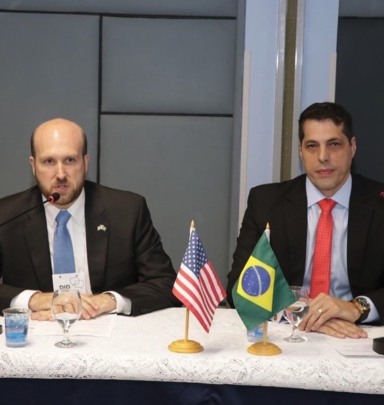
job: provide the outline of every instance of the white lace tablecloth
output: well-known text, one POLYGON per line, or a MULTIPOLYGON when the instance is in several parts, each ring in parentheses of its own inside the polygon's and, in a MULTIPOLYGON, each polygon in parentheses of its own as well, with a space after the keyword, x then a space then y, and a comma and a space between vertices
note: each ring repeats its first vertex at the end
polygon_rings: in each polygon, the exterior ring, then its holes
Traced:
POLYGON ((309 341, 299 344, 288 343, 282 339, 290 333, 290 325, 269 323, 268 338, 282 349, 282 354, 270 357, 249 355, 246 349, 250 344, 246 339, 245 327, 233 309, 218 309, 210 332, 206 334, 192 315, 190 316, 189 339, 197 341, 203 345, 204 351, 197 354, 179 354, 168 351, 168 345, 174 341, 184 338, 185 309, 173 308, 134 318, 121 316, 117 318, 111 338, 82 336, 72 337, 79 345, 71 349, 61 349, 54 346, 59 336, 37 336, 30 333, 27 346, 23 348, 6 348, 4 333, 0 336, 0 377, 17 378, 35 378, 52 379, 56 378, 105 379, 186 382, 213 384, 230 384, 268 386, 361 393, 384 394, 384 357, 344 357, 331 345, 325 336, 313 333, 307 335, 309 341))

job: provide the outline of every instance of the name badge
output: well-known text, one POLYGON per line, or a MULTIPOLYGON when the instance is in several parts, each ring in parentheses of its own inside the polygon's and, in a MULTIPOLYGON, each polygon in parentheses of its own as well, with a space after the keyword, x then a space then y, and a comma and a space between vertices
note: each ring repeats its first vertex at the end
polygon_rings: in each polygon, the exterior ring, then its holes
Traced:
POLYGON ((86 294, 85 275, 83 272, 79 274, 72 273, 58 274, 52 274, 54 290, 75 289, 82 293, 86 294))

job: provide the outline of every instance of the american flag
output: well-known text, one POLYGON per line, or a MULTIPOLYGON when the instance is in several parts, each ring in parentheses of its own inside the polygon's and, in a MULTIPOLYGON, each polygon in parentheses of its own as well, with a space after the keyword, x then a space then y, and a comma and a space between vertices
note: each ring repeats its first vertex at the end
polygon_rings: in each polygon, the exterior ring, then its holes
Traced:
POLYGON ((195 229, 191 230, 188 246, 184 255, 173 289, 173 293, 196 317, 206 332, 208 332, 211 325, 214 313, 218 305, 226 296, 225 290, 220 282, 214 269, 209 261, 201 241, 195 229))

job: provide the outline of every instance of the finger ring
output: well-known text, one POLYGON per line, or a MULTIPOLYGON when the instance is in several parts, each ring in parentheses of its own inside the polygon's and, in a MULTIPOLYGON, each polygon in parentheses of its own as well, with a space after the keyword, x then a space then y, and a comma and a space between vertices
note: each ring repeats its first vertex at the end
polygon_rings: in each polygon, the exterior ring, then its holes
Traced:
POLYGON ((319 307, 318 311, 320 314, 324 311, 320 308, 319 307))

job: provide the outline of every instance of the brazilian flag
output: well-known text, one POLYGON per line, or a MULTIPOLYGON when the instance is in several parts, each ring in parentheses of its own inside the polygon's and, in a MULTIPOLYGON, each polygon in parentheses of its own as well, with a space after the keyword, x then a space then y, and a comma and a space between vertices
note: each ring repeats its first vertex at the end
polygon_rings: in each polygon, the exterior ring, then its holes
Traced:
POLYGON ((262 235, 243 269, 239 278, 232 290, 232 295, 237 312, 248 330, 260 325, 283 309, 295 302, 296 300, 281 270, 276 257, 270 245, 269 238, 269 229, 266 229, 262 235))

